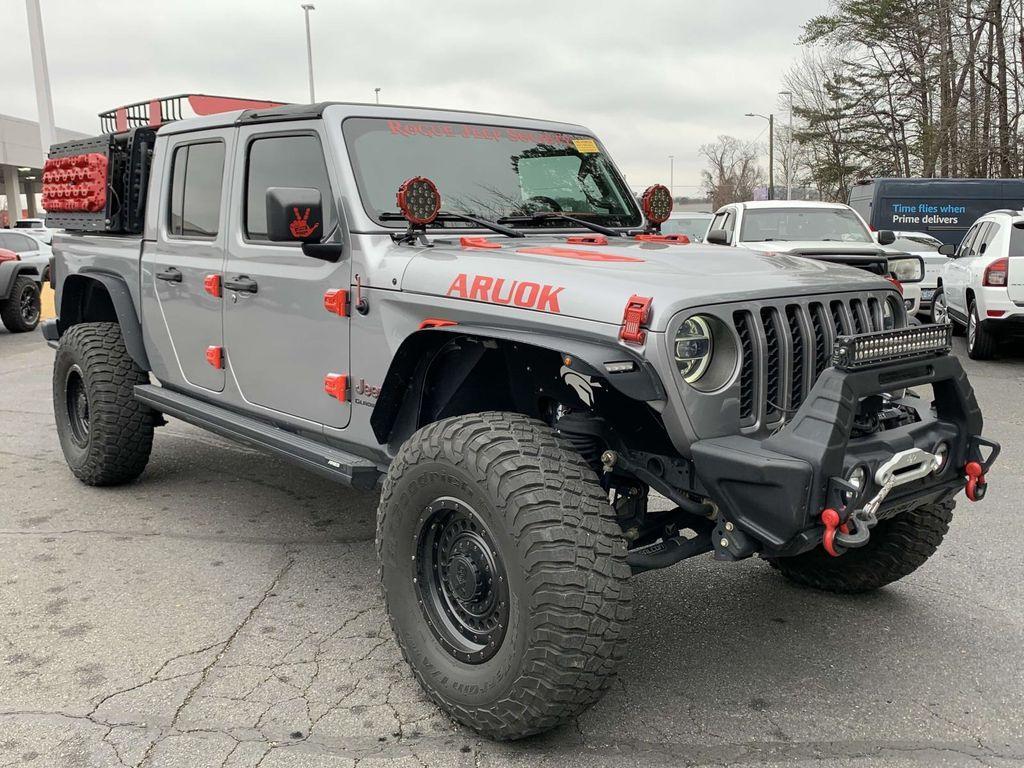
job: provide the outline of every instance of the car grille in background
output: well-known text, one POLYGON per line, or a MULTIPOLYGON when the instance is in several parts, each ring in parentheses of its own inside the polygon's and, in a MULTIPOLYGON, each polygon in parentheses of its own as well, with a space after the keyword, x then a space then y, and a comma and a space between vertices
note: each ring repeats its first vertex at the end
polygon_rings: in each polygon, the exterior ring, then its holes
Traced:
POLYGON ((741 361, 739 400, 741 427, 745 433, 782 424, 798 409, 823 371, 829 366, 832 347, 835 337, 883 330, 882 309, 883 295, 821 301, 815 300, 762 306, 758 309, 739 309, 732 314, 739 341, 741 361))

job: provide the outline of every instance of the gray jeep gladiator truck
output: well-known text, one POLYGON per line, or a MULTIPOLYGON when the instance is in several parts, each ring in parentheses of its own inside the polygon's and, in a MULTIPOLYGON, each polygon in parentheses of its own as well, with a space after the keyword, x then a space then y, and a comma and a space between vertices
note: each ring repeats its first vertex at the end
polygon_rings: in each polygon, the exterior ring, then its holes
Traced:
POLYGON ((931 556, 947 531, 958 492, 980 500, 999 447, 982 437, 982 414, 950 343, 949 326, 911 327, 893 284, 863 270, 796 257, 693 244, 658 230, 672 208, 668 189, 654 185, 637 201, 600 141, 583 126, 497 115, 362 104, 331 103, 233 111, 155 125, 159 119, 51 149, 52 223, 67 230, 54 238, 57 319, 42 326, 56 352, 52 391, 59 441, 73 474, 90 486, 126 483, 142 475, 164 414, 272 452, 348 486, 381 490, 376 541, 383 594, 397 644, 428 695, 456 720, 492 738, 513 739, 554 728, 598 699, 627 651, 633 575, 708 552, 724 563, 757 555, 796 583, 839 593, 873 590, 910 574, 931 556), (92 168, 69 182, 58 170, 92 168), (647 504, 653 490, 671 504, 647 504))

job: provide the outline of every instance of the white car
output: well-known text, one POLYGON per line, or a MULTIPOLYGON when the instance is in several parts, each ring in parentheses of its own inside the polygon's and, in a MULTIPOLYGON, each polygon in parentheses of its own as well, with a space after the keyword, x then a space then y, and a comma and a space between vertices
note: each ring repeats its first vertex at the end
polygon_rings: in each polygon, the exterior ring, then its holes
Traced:
POLYGON ((921 257, 891 249, 896 236, 890 232, 880 232, 873 235, 858 213, 845 204, 808 201, 754 201, 726 205, 715 213, 706 237, 708 243, 734 246, 765 252, 798 255, 892 274, 899 281, 908 314, 912 317, 919 311, 921 295, 920 284, 925 269, 921 257))
POLYGON ((968 353, 972 359, 989 359, 994 355, 997 343, 1001 338, 1024 333, 1024 211, 1000 210, 981 216, 968 231, 958 248, 943 245, 942 252, 949 257, 940 277, 932 308, 932 322, 953 322, 955 326, 966 326, 968 353))
POLYGON ((924 278, 919 285, 921 293, 920 310, 927 313, 930 309, 940 274, 945 266, 947 258, 938 251, 943 245, 942 241, 924 232, 906 231, 894 231, 896 239, 890 247, 897 250, 921 256, 924 263, 924 278))
POLYGON ((711 213, 703 212, 692 212, 680 211, 671 213, 669 219, 661 224, 661 233, 666 234, 679 234, 686 235, 694 243, 703 242, 710 223, 713 217, 711 213))
POLYGON ((49 264, 52 253, 51 246, 45 242, 32 235, 28 230, 22 231, 15 229, 0 229, 0 248, 12 251, 18 255, 20 261, 35 265, 41 278, 41 282, 45 282, 49 276, 49 264))
POLYGON ((13 228, 24 231, 24 232, 33 236, 48 245, 52 244, 53 230, 45 226, 44 220, 40 218, 30 218, 28 219, 20 219, 14 223, 13 228))

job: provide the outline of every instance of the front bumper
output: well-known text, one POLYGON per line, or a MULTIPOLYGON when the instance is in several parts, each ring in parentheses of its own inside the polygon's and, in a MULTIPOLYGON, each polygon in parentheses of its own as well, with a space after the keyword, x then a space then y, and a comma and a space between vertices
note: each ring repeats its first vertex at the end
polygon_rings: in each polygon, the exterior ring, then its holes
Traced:
POLYGON ((749 549, 771 556, 790 556, 812 548, 822 541, 821 513, 826 509, 836 509, 844 522, 857 506, 880 490, 874 480, 877 469, 896 454, 916 448, 933 453, 941 442, 949 448, 943 470, 894 488, 877 511, 879 519, 951 496, 965 486, 964 466, 969 462, 978 462, 987 470, 999 448, 981 438, 983 420, 974 393, 958 360, 951 356, 936 356, 853 371, 825 370, 794 417, 785 427, 765 440, 737 435, 698 441, 691 446, 694 463, 700 483, 720 508, 722 519, 744 535, 728 537, 735 556, 748 555, 743 541, 749 541, 749 549), (858 438, 851 437, 860 401, 867 396, 930 385, 934 392, 934 404, 925 399, 907 398, 902 402, 917 411, 921 421, 858 438), (845 479, 857 465, 867 470, 868 482, 850 499, 845 479), (980 450, 988 444, 994 447, 986 459, 980 450))

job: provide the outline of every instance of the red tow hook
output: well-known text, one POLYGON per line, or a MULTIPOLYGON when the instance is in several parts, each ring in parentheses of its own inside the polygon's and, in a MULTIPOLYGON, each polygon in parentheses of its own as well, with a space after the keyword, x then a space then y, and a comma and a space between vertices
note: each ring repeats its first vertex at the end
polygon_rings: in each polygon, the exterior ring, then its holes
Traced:
POLYGON ((987 484, 983 467, 979 462, 971 461, 966 464, 964 469, 967 479, 965 489, 966 497, 973 502, 979 501, 984 498, 987 488, 987 484))
POLYGON ((829 555, 833 557, 839 557, 842 553, 836 550, 835 545, 835 537, 837 530, 843 533, 850 533, 846 523, 842 523, 838 512, 831 508, 827 508, 821 514, 821 520, 825 527, 825 531, 822 542, 824 548, 829 555))

